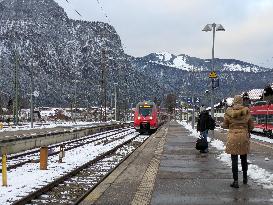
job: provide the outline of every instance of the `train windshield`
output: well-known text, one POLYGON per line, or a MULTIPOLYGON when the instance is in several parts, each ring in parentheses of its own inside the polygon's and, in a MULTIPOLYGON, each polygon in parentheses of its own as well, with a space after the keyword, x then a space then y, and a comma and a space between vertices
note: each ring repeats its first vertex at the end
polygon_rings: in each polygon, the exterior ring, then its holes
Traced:
POLYGON ((152 115, 152 107, 154 106, 150 105, 141 105, 139 108, 139 114, 143 116, 148 116, 152 115))

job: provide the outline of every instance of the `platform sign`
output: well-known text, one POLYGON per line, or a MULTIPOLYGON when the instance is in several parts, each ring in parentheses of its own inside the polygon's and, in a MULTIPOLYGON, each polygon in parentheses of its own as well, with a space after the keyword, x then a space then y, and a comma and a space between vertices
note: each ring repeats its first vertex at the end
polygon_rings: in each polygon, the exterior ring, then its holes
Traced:
POLYGON ((209 78, 213 78, 211 79, 216 78, 217 78, 217 73, 215 71, 211 71, 209 75, 209 78))
POLYGON ((39 97, 39 91, 34 91, 33 93, 34 97, 39 97))
POLYGON ((182 102, 186 103, 190 105, 195 104, 199 104, 201 101, 200 97, 193 97, 195 98, 191 97, 183 97, 182 100, 182 102))
POLYGON ((215 88, 219 87, 219 79, 212 79, 212 88, 215 88))
POLYGON ((198 97, 194 98, 195 103, 198 103, 196 104, 200 103, 200 99, 201 98, 198 97))
POLYGON ((187 97, 182 97, 182 102, 187 102, 187 97))
POLYGON ((152 108, 154 106, 150 105, 141 105, 138 107, 143 108, 152 108))

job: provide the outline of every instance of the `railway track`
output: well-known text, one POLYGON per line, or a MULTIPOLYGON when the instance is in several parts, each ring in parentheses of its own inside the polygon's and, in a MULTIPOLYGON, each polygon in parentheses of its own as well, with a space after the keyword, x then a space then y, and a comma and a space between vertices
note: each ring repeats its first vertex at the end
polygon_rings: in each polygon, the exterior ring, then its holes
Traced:
MULTIPOLYGON (((64 147, 64 151, 72 150, 85 144, 94 143, 100 140, 103 140, 109 138, 118 134, 123 133, 130 130, 132 128, 121 128, 123 129, 118 129, 107 131, 100 133, 98 133, 78 139, 67 141, 69 142, 59 143, 55 144, 48 147, 49 151, 49 156, 51 156, 58 155, 60 152, 59 147, 62 146, 64 147)), ((14 154, 10 156, 8 156, 8 165, 7 170, 15 169, 25 164, 29 163, 38 162, 39 160, 39 154, 40 150, 39 149, 35 149, 33 150, 17 154, 14 154)), ((1 167, 0 171, 2 173, 2 169, 1 167)), ((2 163, 0 163, 1 166, 2 167, 2 163)), ((129 132, 132 133, 133 131, 129 132)))
MULTIPOLYGON (((89 193, 121 163, 139 146, 149 137, 147 136, 134 135, 134 137, 121 143, 104 153, 100 155, 81 166, 66 174, 52 182, 41 188, 36 190, 30 194, 12 204, 16 205, 29 204, 34 204, 38 205, 43 204, 50 204, 54 205, 67 204, 77 204, 89 193)), ((105 143, 113 143, 113 141, 109 141, 105 143)))

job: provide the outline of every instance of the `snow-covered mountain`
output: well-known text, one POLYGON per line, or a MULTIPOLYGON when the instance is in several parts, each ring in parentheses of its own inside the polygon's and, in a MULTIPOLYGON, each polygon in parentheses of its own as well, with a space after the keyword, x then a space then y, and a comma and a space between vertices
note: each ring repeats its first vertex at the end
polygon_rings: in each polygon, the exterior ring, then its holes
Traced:
MULTIPOLYGON (((204 91, 211 88, 211 81, 209 78, 209 74, 211 70, 211 60, 192 57, 185 55, 176 56, 168 53, 152 53, 143 57, 133 59, 132 65, 143 73, 148 77, 153 79, 158 82, 161 88, 160 92, 161 97, 165 93, 173 92, 179 95, 191 95, 193 94, 204 97, 203 102, 208 101, 208 97, 204 91)), ((267 84, 272 83, 273 69, 264 68, 242 61, 231 59, 215 59, 215 66, 220 82, 220 87, 216 89, 216 99, 219 99, 246 91, 251 89, 260 88, 264 88, 267 84)))
MULTIPOLYGON (((131 59, 124 53, 119 36, 111 25, 100 22, 89 22, 69 19, 63 8, 58 5, 54 0, 1 0, 0 5, 0 85, 2 102, 2 106, 7 106, 7 101, 13 98, 14 94, 14 69, 17 65, 18 70, 20 105, 29 106, 28 100, 30 91, 31 71, 33 71, 33 79, 34 89, 40 92, 39 98, 35 98, 35 104, 42 106, 68 106, 76 100, 78 105, 99 105, 101 101, 100 97, 101 74, 104 66, 107 80, 106 86, 107 90, 108 102, 110 102, 111 93, 114 93, 113 82, 119 82, 119 96, 122 100, 130 92, 137 94, 133 98, 144 97, 146 88, 152 89, 153 85, 145 85, 140 82, 138 71, 135 71, 130 64, 131 59), (103 57, 103 49, 106 55, 103 57), (126 81, 130 82, 130 88, 126 81)), ((156 90, 150 93, 150 95, 156 95, 156 90)), ((127 101, 133 101, 129 97, 127 101)))
MULTIPOLYGON (((211 59, 202 59, 182 54, 177 56, 169 53, 167 52, 159 52, 157 53, 152 53, 148 55, 141 58, 144 61, 151 63, 153 63, 183 70, 188 71, 210 71, 211 69, 211 59)), ((255 72, 262 72, 270 70, 269 68, 266 68, 245 62, 233 59, 220 59, 216 58, 214 64, 215 62, 215 70, 222 71, 232 71, 255 72)))
MULTIPOLYGON (((154 53, 141 58, 126 55, 123 50, 120 38, 113 26, 105 23, 82 21, 69 19, 63 8, 58 5, 54 0, 0 0, 0 86, 1 94, 0 105, 6 107, 8 101, 14 97, 14 68, 18 67, 19 91, 21 106, 28 107, 31 77, 31 71, 33 71, 34 89, 40 92, 39 97, 35 98, 35 104, 42 106, 68 106, 76 101, 77 105, 82 106, 101 105, 100 89, 102 70, 105 74, 107 95, 107 101, 110 102, 114 89, 114 82, 118 82, 118 105, 123 108, 130 103, 136 103, 141 100, 157 98, 162 99, 167 93, 197 93, 201 95, 210 85, 208 74, 210 70, 210 60, 196 58, 185 55, 176 56, 166 53, 154 53)), ((230 60, 216 59, 215 66, 219 71, 220 86, 217 90, 220 99, 224 96, 255 88, 263 88, 267 83, 272 82, 273 71, 244 62, 236 60, 230 60)))

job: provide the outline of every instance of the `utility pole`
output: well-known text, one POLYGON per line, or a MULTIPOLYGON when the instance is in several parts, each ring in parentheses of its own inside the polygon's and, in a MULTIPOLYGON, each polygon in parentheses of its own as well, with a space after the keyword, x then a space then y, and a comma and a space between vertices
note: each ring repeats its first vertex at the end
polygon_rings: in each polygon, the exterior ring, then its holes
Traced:
POLYGON ((101 56, 102 60, 101 67, 101 78, 100 83, 101 87, 100 91, 101 97, 101 121, 102 121, 106 122, 107 118, 106 110, 107 106, 107 100, 106 83, 106 52, 103 48, 101 56), (104 113, 103 110, 103 106, 104 108, 104 113))
POLYGON ((14 77, 14 92, 15 94, 14 99, 13 110, 13 114, 14 118, 13 116, 14 125, 17 126, 18 124, 18 71, 19 61, 19 57, 17 51, 16 52, 15 62, 14 77))
POLYGON ((132 118, 133 107, 133 103, 131 103, 130 116, 130 121, 134 120, 132 118))
POLYGON ((30 93, 30 102, 31 104, 30 109, 30 113, 31 117, 30 115, 31 119, 31 128, 33 128, 33 86, 34 88, 33 83, 33 65, 31 65, 31 69, 30 67, 31 71, 31 74, 30 72, 31 76, 30 75, 31 79, 31 84, 30 88, 31 86, 30 93))
POLYGON ((182 103, 180 100, 180 107, 179 105, 180 111, 180 123, 182 120, 182 114, 183 110, 182 103))
POLYGON ((118 83, 114 83, 114 87, 115 97, 115 103, 114 101, 115 109, 115 121, 117 121, 117 90, 116 85, 117 87, 118 83))
POLYGON ((71 120, 73 123, 73 105, 72 96, 73 94, 71 92, 71 98, 70 96, 71 104, 70 108, 71 110, 71 120))
POLYGON ((192 129, 194 129, 195 123, 195 108, 194 97, 192 94, 192 129))
POLYGON ((126 99, 125 102, 125 123, 128 119, 128 115, 129 107, 129 99, 126 99))
MULTIPOLYGON (((192 103, 192 129, 194 129, 195 123, 195 101, 194 96, 195 98, 194 93, 194 89, 192 92, 192 101, 191 99, 192 103)), ((196 68, 192 67, 192 72, 191 74, 192 80, 191 80, 193 84, 194 84, 196 76, 195 69, 196 68)))
MULTIPOLYGON (((77 81, 75 78, 74 87, 74 111, 73 116, 73 120, 76 124, 76 114, 77 100, 77 81)), ((73 110, 72 111, 73 113, 73 110)))

